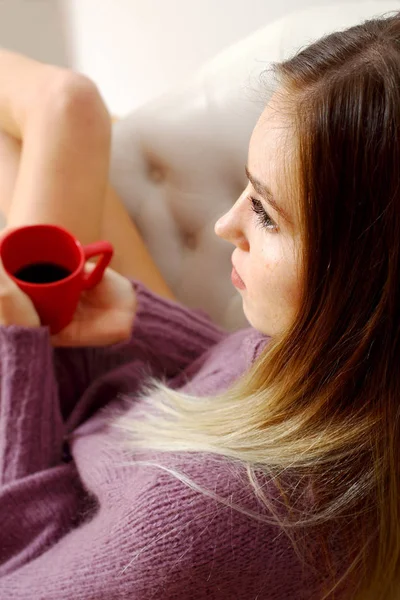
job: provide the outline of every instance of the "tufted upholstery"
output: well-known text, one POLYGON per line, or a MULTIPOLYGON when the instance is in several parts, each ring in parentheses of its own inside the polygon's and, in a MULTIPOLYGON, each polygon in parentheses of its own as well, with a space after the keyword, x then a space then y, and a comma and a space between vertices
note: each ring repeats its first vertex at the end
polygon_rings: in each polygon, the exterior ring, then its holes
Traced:
POLYGON ((232 245, 218 238, 214 232, 215 220, 232 206, 246 185, 244 171, 250 134, 273 89, 273 84, 269 77, 259 77, 270 63, 287 57, 306 44, 326 33, 349 26, 369 17, 400 8, 399 2, 373 1, 310 8, 292 13, 266 26, 223 52, 206 65, 181 87, 136 110, 114 125, 110 178, 143 236, 154 259, 177 298, 188 306, 204 309, 218 323, 231 331, 248 324, 243 314, 241 298, 230 280, 232 245))

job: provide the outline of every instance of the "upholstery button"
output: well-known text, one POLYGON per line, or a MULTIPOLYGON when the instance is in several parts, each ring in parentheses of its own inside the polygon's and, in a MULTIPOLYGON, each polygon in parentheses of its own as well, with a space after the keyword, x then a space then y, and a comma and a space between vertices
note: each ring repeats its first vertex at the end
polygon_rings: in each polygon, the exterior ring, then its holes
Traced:
POLYGON ((184 233, 183 236, 183 241, 184 245, 193 250, 197 247, 197 239, 195 234, 193 233, 184 233))
POLYGON ((158 166, 152 165, 149 169, 149 176, 151 180, 157 183, 164 181, 165 177, 165 175, 162 169, 158 166))

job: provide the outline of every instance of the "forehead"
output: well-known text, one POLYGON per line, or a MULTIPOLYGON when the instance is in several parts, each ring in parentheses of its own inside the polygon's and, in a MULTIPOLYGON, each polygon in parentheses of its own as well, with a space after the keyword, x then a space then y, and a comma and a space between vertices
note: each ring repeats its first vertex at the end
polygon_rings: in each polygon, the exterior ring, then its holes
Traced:
POLYGON ((261 115, 254 129, 250 140, 249 151, 249 165, 254 171, 256 168, 260 177, 265 170, 272 166, 284 168, 285 158, 293 145, 290 142, 293 135, 293 127, 290 121, 287 111, 284 110, 284 103, 280 95, 275 93, 271 98, 261 115))
POLYGON ((259 180, 270 188, 275 199, 289 215, 293 224, 298 220, 299 200, 296 191, 300 188, 296 183, 298 178, 297 159, 295 155, 296 146, 294 125, 290 117, 287 101, 281 94, 275 93, 261 115, 254 129, 250 140, 248 156, 248 167, 250 172, 259 180))

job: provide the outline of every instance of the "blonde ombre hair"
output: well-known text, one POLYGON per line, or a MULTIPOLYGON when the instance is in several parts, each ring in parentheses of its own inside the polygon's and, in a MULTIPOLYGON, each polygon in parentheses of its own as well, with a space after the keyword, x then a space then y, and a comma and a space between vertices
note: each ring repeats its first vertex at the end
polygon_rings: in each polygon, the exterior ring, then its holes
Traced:
MULTIPOLYGON (((299 195, 304 244, 301 257, 304 274, 304 292, 299 312, 290 329, 270 341, 253 365, 226 390, 214 396, 198 397, 169 388, 165 380, 150 379, 142 385, 141 395, 152 410, 138 421, 121 414, 111 423, 128 435, 124 442, 130 449, 152 449, 162 452, 214 453, 244 466, 254 493, 271 514, 270 522, 280 526, 291 539, 299 558, 307 556, 295 533, 306 526, 313 543, 326 547, 322 526, 335 522, 349 552, 342 557, 347 569, 339 581, 326 552, 332 580, 320 599, 393 600, 400 598, 399 573, 400 540, 399 509, 400 444, 400 13, 383 18, 372 19, 344 31, 327 35, 287 60, 272 67, 283 88, 293 100, 293 120, 298 148, 299 195), (257 482, 256 472, 264 474, 279 490, 288 514, 283 516, 257 482), (297 500, 306 489, 312 490, 312 510, 298 511, 297 500)), ((211 494, 175 470, 174 475, 200 493, 211 494)))

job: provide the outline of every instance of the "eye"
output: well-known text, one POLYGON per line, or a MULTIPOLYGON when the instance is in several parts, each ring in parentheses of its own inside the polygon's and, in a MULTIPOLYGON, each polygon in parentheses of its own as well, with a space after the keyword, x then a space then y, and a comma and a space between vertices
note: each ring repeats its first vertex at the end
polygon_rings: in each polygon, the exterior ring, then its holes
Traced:
POLYGON ((277 231, 277 226, 274 221, 273 221, 265 210, 263 206, 260 201, 253 197, 249 196, 248 198, 251 202, 251 210, 256 213, 259 224, 264 228, 271 231, 277 231))

